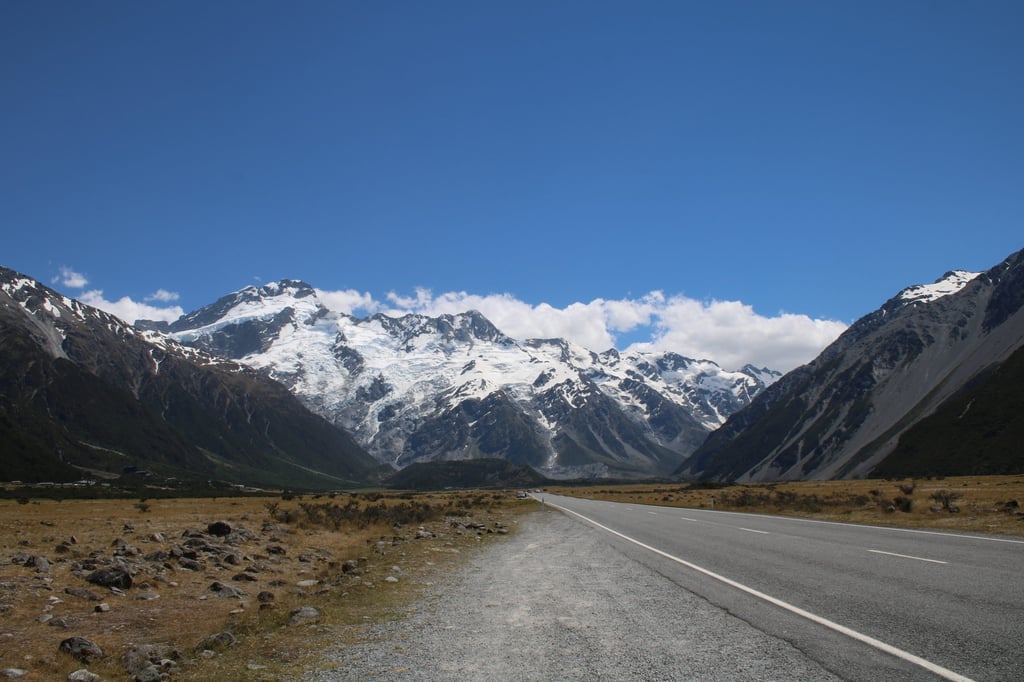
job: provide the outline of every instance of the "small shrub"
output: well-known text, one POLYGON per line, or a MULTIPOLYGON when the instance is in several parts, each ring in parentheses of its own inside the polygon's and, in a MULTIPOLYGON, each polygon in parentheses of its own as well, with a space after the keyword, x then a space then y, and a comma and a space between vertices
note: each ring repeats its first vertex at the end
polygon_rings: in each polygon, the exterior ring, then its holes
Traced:
POLYGON ((958 512, 958 509, 955 504, 960 498, 959 494, 946 489, 942 489, 933 493, 930 498, 938 503, 939 503, 944 510, 951 511, 955 508, 958 512))
POLYGON ((906 513, 912 512, 913 500, 907 497, 899 496, 894 499, 894 504, 897 510, 906 513))

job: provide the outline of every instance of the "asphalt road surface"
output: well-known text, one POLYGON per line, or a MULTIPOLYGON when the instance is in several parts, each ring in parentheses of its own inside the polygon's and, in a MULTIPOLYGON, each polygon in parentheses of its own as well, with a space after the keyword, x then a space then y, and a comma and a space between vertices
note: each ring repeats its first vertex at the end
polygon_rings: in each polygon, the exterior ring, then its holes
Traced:
POLYGON ((600 502, 544 495, 544 512, 525 517, 518 533, 479 551, 464 567, 445 576, 399 620, 368 626, 363 643, 326 652, 323 664, 303 677, 307 682, 353 680, 692 680, 731 682, 755 680, 1024 680, 1024 585, 1020 571, 1024 540, 867 527, 764 516, 600 502))
POLYGON ((544 495, 546 505, 561 508, 579 522, 601 530, 612 546, 686 590, 702 597, 769 636, 781 638, 836 675, 848 680, 935 679, 1024 680, 1024 539, 850 525, 770 516, 602 502, 544 495))

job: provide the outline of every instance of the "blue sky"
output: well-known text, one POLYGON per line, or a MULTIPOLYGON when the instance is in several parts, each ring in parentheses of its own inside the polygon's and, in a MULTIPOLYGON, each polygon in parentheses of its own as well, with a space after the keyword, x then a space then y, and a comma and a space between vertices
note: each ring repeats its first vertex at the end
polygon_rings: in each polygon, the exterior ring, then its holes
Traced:
POLYGON ((445 2, 41 2, 0 2, 0 263, 126 316, 173 317, 245 286, 283 278, 305 279, 351 312, 446 312, 472 304, 518 335, 565 335, 593 347, 644 343, 733 364, 749 361, 785 369, 809 359, 849 323, 874 309, 906 285, 933 281, 949 269, 985 270, 1024 246, 1024 40, 1024 2, 445 2))

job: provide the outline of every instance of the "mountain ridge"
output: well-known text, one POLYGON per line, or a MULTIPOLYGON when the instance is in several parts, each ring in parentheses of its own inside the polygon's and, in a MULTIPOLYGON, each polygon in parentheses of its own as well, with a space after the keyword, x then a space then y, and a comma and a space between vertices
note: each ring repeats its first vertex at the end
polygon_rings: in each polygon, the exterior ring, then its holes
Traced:
POLYGON ((0 267, 0 438, 4 443, 6 477, 14 479, 74 480, 90 469, 115 474, 127 469, 154 469, 174 477, 207 477, 242 483, 326 488, 375 479, 378 466, 350 437, 307 410, 285 388, 246 366, 180 344, 157 332, 139 329, 109 314, 66 297, 13 270, 0 267))
POLYGON ((378 460, 401 468, 413 462, 496 457, 538 468, 544 475, 558 477, 663 475, 675 468, 728 416, 780 375, 775 371, 750 367, 729 373, 711 361, 690 359, 673 353, 593 352, 563 339, 512 339, 476 310, 432 317, 413 313, 395 317, 380 313, 361 318, 328 310, 310 286, 293 279, 268 286, 239 290, 166 326, 168 333, 179 342, 241 361, 284 383, 313 410, 351 433, 378 460))
POLYGON ((718 429, 676 473, 719 480, 750 481, 861 477, 869 475, 896 447, 903 433, 938 409, 981 373, 1007 360, 1024 342, 1024 295, 1024 252, 1018 252, 985 273, 949 272, 933 284, 908 287, 853 324, 813 361, 786 374, 718 429))

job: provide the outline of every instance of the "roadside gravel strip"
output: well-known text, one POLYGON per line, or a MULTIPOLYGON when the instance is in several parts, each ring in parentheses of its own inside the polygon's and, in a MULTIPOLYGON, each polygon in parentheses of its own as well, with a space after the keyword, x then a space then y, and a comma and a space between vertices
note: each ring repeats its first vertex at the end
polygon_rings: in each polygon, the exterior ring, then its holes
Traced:
POLYGON ((307 673, 304 679, 313 682, 356 680, 831 680, 838 679, 785 641, 771 637, 710 604, 619 552, 599 531, 553 510, 524 517, 518 533, 481 551, 463 567, 433 586, 405 619, 368 626, 365 642, 326 653, 324 669, 307 673))

